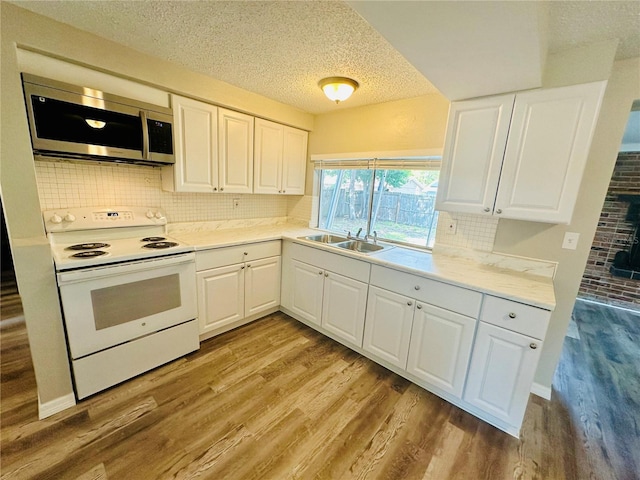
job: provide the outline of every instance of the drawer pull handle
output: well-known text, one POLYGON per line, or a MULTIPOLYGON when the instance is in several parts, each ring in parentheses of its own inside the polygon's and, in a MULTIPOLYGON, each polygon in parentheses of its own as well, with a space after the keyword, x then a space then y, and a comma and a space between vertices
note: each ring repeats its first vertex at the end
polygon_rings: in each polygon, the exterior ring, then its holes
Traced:
POLYGON ((537 344, 533 343, 532 343, 528 346, 530 346, 530 348, 535 350, 536 348, 537 350, 537 344))
POLYGON ((420 310, 421 308, 422 310, 422 305, 419 304, 415 307, 420 310))
POLYGON ((409 300, 407 303, 408 306, 411 306, 412 304, 411 300, 410 302, 409 300))
POLYGON ((416 290, 420 290, 420 286, 418 285, 417 285, 413 288, 416 290))
POLYGON ((513 319, 516 318, 516 313, 512 312, 508 314, 509 318, 513 319))

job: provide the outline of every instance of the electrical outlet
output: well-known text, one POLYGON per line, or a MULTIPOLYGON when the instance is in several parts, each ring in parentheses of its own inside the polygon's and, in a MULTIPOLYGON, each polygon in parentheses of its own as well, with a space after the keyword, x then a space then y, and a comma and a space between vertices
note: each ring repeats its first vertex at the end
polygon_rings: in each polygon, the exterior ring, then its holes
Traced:
POLYGON ((239 207, 240 205, 240 199, 238 198, 234 198, 233 201, 233 207, 234 209, 239 207))
POLYGON ((562 246, 563 249, 567 249, 574 250, 576 249, 580 234, 576 232, 566 232, 564 238, 562 246))
POLYGON ((456 234, 457 228, 457 221, 455 220, 450 220, 447 226, 447 233, 452 235, 456 234))

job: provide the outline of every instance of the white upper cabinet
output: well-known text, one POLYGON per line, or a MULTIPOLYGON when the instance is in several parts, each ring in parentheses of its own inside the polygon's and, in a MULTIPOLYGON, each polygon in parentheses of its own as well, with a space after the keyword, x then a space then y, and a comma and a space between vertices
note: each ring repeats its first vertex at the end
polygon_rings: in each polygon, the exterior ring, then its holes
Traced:
POLYGON ((255 119, 255 150, 254 193, 304 195, 308 133, 303 131, 262 119, 255 119))
POLYGON ((570 223, 588 154, 606 82, 592 83, 451 103, 440 184, 437 199, 437 208, 441 210, 492 215, 508 218, 553 223, 570 223))
POLYGON ((183 192, 212 192, 218 189, 218 107, 175 95, 171 95, 174 120, 174 148, 176 161, 174 166, 163 167, 163 188, 170 191, 183 192))
POLYGON ((218 133, 220 169, 219 174, 219 191, 226 193, 253 193, 253 147, 254 117, 226 109, 218 108, 218 120, 219 126, 218 133))
POLYGON ((450 109, 441 170, 437 194, 436 209, 475 214, 491 213, 496 195, 515 95, 502 96, 452 103, 450 109))

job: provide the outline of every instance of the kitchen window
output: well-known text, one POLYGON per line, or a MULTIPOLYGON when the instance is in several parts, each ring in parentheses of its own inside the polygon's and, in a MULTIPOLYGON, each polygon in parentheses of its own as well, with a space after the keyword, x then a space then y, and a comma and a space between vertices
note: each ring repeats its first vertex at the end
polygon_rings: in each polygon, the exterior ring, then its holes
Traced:
POLYGON ((438 213, 435 209, 435 199, 439 177, 440 157, 422 157, 418 159, 322 160, 314 161, 320 182, 319 195, 318 228, 342 234, 349 232, 354 236, 360 231, 360 237, 376 235, 381 240, 432 249, 434 244, 438 213))

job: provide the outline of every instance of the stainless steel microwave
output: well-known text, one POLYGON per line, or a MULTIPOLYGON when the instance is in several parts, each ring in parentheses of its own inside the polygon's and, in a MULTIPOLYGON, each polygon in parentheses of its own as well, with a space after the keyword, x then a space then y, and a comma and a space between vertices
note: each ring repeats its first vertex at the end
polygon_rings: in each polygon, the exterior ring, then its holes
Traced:
POLYGON ((23 85, 34 154, 46 157, 85 160, 109 161, 159 166, 175 163, 173 146, 172 109, 109 94, 98 90, 76 86, 28 74, 22 74, 23 85))

